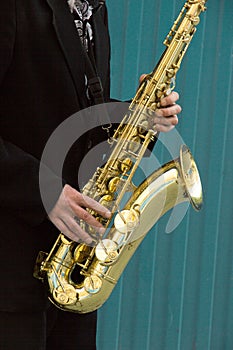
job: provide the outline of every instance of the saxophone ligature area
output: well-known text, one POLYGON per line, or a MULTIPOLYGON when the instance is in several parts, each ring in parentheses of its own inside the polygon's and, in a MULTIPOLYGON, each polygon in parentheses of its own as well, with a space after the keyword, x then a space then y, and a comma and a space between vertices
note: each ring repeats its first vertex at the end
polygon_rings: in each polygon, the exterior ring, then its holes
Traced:
POLYGON ((91 212, 106 228, 105 234, 101 237, 94 232, 93 228, 82 222, 82 227, 93 237, 95 244, 91 246, 69 240, 61 233, 49 254, 40 252, 37 261, 34 276, 46 282, 49 292, 49 299, 58 307, 64 310, 81 313, 91 312, 99 308, 108 298, 130 259, 148 232, 163 214, 181 202, 189 201, 197 211, 202 206, 202 187, 197 167, 190 151, 187 146, 183 145, 180 150, 180 156, 159 168, 137 187, 133 186, 133 177, 151 141, 157 136, 157 132, 152 125, 153 112, 160 107, 160 100, 174 88, 176 75, 199 22, 199 14, 205 10, 205 0, 190 0, 185 3, 164 42, 166 48, 159 61, 152 73, 147 75, 139 87, 133 99, 125 116, 110 141, 110 155, 105 165, 97 170, 82 190, 84 194, 97 200, 112 211, 112 218, 106 221, 96 213, 91 212), (127 193, 128 199, 125 204, 124 198, 127 193))

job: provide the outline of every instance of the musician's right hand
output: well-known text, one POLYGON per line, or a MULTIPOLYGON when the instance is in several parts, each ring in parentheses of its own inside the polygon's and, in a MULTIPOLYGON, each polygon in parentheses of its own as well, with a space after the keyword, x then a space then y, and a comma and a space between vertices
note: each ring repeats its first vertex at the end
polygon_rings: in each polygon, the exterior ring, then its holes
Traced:
POLYGON ((83 220, 90 225, 101 235, 103 234, 104 228, 101 223, 96 220, 89 212, 84 209, 85 208, 93 209, 96 212, 102 216, 107 219, 111 217, 111 212, 93 199, 80 193, 69 185, 65 185, 54 207, 51 211, 48 216, 51 222, 65 235, 70 239, 77 242, 83 242, 90 245, 93 240, 90 235, 81 228, 79 224, 79 220, 83 220))

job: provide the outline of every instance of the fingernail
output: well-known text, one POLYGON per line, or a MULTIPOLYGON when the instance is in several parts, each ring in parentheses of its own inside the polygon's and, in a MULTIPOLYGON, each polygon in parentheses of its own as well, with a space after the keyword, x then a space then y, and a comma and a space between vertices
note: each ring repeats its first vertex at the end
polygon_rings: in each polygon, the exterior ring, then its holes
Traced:
POLYGON ((108 209, 105 213, 105 215, 108 219, 109 218, 111 217, 111 213, 108 209))
POLYGON ((92 238, 87 238, 86 240, 86 244, 91 244, 92 242, 92 238))
POLYGON ((104 228, 100 228, 99 231, 100 235, 103 235, 105 231, 105 228, 103 227, 104 228))

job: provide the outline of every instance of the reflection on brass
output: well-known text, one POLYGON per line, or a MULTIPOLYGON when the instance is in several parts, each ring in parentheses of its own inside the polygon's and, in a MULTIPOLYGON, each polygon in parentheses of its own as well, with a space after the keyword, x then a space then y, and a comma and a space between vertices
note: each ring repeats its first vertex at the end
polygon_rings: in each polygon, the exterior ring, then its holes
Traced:
MULTIPOLYGON (((120 178, 119 177, 115 177, 113 178, 109 181, 108 188, 110 193, 115 193, 117 189, 117 186, 120 180, 120 178)), ((102 196, 105 197, 107 196, 102 196)))

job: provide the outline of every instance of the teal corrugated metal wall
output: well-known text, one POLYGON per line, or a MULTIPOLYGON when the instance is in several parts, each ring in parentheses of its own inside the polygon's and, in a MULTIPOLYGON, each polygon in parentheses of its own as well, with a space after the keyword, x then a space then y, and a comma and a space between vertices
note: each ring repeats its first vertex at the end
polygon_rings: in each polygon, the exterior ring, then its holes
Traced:
MULTIPOLYGON (((204 205, 202 211, 198 213, 190 208, 181 224, 170 234, 165 233, 169 214, 166 214, 150 232, 130 262, 109 300, 99 311, 98 338, 98 350, 233 350, 233 344, 233 163, 232 159, 233 145, 232 119, 233 103, 232 69, 233 65, 233 0, 208 0, 208 11, 203 14, 195 36, 185 57, 177 77, 177 90, 180 94, 180 103, 183 109, 177 130, 194 155, 201 175, 204 193, 204 205)), ((151 71, 164 49, 162 42, 183 5, 183 0, 108 0, 112 48, 112 97, 124 100, 131 98, 134 94, 140 74, 151 71)), ((157 157, 161 163, 170 159, 162 144, 157 144, 155 151, 157 157)))

